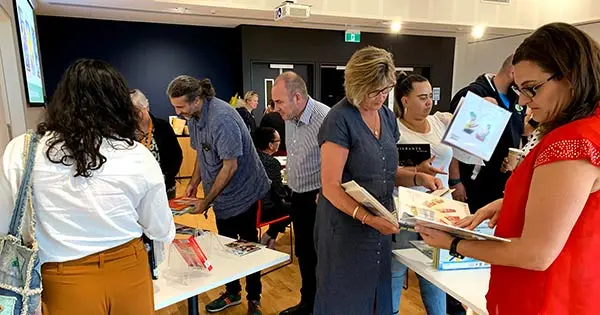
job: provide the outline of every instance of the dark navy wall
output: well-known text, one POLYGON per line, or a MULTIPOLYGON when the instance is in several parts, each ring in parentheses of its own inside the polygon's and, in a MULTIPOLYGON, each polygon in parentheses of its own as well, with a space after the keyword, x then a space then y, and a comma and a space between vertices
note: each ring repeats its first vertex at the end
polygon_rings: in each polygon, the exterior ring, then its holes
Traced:
POLYGON ((149 98, 152 114, 165 119, 170 115, 174 115, 174 111, 165 94, 168 83, 177 75, 187 74, 200 78, 208 77, 213 81, 218 97, 227 101, 237 91, 241 89, 241 54, 239 46, 241 37, 239 29, 157 24, 42 16, 38 16, 38 26, 45 83, 48 96, 51 97, 65 69, 78 58, 94 58, 109 62, 124 74, 131 88, 140 88, 149 98))

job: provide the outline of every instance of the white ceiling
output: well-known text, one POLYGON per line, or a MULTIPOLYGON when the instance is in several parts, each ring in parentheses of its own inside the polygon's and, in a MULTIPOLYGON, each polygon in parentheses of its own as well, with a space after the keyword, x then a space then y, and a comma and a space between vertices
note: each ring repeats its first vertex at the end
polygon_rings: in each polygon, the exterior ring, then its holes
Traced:
POLYGON ((280 26, 335 30, 358 29, 364 32, 389 32, 389 22, 394 21, 402 21, 402 33, 407 34, 445 36, 461 36, 469 33, 472 25, 483 24, 488 26, 486 33, 486 38, 524 33, 550 21, 583 22, 600 19, 600 1, 592 0, 512 0, 510 4, 502 4, 490 3, 479 0, 298 0, 298 3, 311 5, 311 17, 307 20, 291 22, 287 21, 273 22, 273 9, 282 2, 278 0, 38 0, 37 13, 43 15, 63 16, 104 19, 194 25, 233 27, 242 24, 280 26), (185 8, 186 13, 178 13, 176 8, 185 8))

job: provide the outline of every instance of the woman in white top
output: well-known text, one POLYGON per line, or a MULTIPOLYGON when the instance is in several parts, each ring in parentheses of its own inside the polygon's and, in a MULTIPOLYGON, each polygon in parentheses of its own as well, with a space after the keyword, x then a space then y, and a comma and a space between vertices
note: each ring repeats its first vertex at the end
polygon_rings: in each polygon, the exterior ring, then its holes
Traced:
MULTIPOLYGON (((148 149, 135 141, 138 115, 131 101, 126 83, 122 75, 106 63, 92 60, 79 60, 67 69, 48 107, 45 119, 38 127, 39 142, 32 175, 34 208, 36 224, 35 234, 39 243, 43 287, 42 300, 42 314, 63 315, 76 313, 89 315, 154 314, 152 285, 147 253, 141 240, 142 232, 154 241, 172 242, 175 230, 165 191, 165 185, 160 167, 148 149)), ((23 172, 22 157, 24 149, 24 135, 12 140, 6 148, 0 166, 0 212, 0 234, 7 234, 13 206, 23 172)))
MULTIPOLYGON (((432 108, 432 86, 425 77, 418 75, 407 76, 403 72, 398 78, 395 90, 396 105, 396 113, 400 134, 399 144, 430 144, 432 157, 417 166, 417 171, 429 173, 439 178, 445 188, 449 187, 449 172, 453 158, 453 152, 451 147, 441 143, 444 134, 452 118, 452 114, 440 112, 430 115, 432 108)), ((422 299, 428 315, 446 315, 446 296, 444 292, 423 278, 418 277, 422 299)), ((392 264, 392 292, 394 311, 398 312, 403 283, 406 272, 406 266, 393 259, 392 264)), ((409 239, 417 239, 417 234, 404 231, 397 235, 397 248, 405 248, 409 239)), ((457 164, 453 164, 452 174, 458 176, 457 164)), ((425 187, 412 187, 418 190, 425 191, 425 187)))

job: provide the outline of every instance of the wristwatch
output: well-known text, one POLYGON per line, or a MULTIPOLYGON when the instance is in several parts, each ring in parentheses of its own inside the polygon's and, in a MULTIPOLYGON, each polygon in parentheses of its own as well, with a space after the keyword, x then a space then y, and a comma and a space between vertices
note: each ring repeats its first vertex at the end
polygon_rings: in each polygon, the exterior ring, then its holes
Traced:
POLYGON ((450 248, 449 254, 454 257, 461 259, 463 259, 466 257, 461 254, 457 252, 457 247, 458 243, 463 239, 456 237, 455 237, 452 242, 450 248))

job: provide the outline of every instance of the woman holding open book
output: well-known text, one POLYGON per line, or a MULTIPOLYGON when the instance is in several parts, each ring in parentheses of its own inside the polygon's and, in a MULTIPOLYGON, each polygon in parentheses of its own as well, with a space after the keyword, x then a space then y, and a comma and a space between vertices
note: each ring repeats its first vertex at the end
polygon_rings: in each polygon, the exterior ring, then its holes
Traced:
POLYGON ((392 314, 391 291, 391 235, 399 232, 398 221, 392 222, 371 213, 347 194, 341 184, 354 180, 380 202, 387 210, 394 211, 393 190, 395 185, 410 186, 424 186, 430 189, 441 188, 441 183, 430 175, 399 168, 396 144, 400 136, 393 112, 382 105, 396 82, 394 62, 390 53, 373 46, 356 51, 346 66, 345 75, 346 98, 333 107, 322 124, 318 138, 321 148, 321 168, 322 192, 319 198, 315 228, 315 243, 318 258, 317 273, 317 292, 313 314, 392 314))
POLYGON ((516 314, 573 314, 584 315, 597 313, 597 300, 600 295, 600 272, 597 267, 600 256, 600 230, 596 227, 600 219, 600 81, 600 48, 587 34, 573 26, 561 23, 552 23, 539 28, 518 47, 513 60, 516 84, 520 93, 519 104, 527 105, 540 125, 541 138, 512 174, 506 186, 505 197, 490 204, 458 225, 473 228, 485 219, 491 218, 490 225, 497 224, 496 235, 511 239, 510 243, 487 241, 469 241, 453 238, 448 234, 420 226, 416 226, 426 242, 432 246, 448 249, 456 254, 472 257, 492 264, 487 303, 488 312, 493 315, 516 314))

